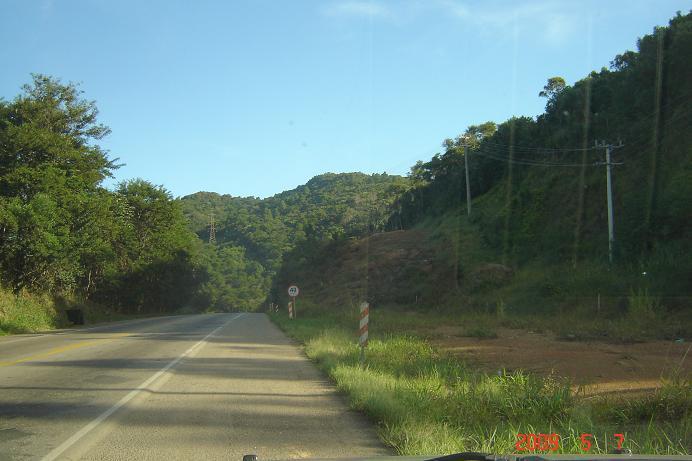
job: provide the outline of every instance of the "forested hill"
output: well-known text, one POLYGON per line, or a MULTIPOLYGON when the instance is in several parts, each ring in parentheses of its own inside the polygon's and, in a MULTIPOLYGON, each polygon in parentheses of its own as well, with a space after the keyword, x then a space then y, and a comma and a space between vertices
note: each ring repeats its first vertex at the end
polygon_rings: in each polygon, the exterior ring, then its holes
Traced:
POLYGON ((313 177, 306 184, 265 199, 250 197, 236 197, 207 192, 200 192, 181 198, 183 209, 190 222, 190 227, 202 240, 209 241, 210 220, 213 214, 216 227, 216 239, 219 246, 228 244, 244 246, 248 255, 273 271, 281 261, 281 255, 296 243, 305 240, 325 240, 361 235, 369 231, 382 228, 389 218, 390 205, 406 189, 407 179, 400 176, 383 174, 344 173, 340 174, 327 173, 313 177))
POLYGON ((400 176, 383 174, 344 173, 340 174, 327 173, 312 178, 306 184, 265 199, 250 197, 236 197, 207 192, 199 192, 179 199, 183 210, 189 221, 190 229, 205 242, 209 242, 210 221, 213 215, 216 231, 216 244, 205 246, 213 281, 209 286, 212 307, 222 309, 240 308, 253 309, 263 302, 276 272, 280 269, 284 254, 298 246, 311 246, 311 243, 338 240, 353 236, 360 236, 383 228, 389 217, 391 204, 407 189, 408 180, 400 176))
POLYGON ((468 146, 470 187, 473 204, 471 217, 488 245, 498 250, 505 263, 520 264, 537 257, 557 261, 569 260, 576 264, 582 258, 604 258, 608 255, 605 147, 595 145, 595 141, 612 145, 613 204, 616 234, 614 258, 622 262, 633 262, 652 253, 665 250, 677 253, 690 237, 689 205, 692 194, 692 115, 689 110, 692 99, 692 15, 676 15, 667 27, 656 28, 654 33, 637 40, 638 52, 628 51, 614 57, 610 67, 593 72, 570 86, 560 77, 551 77, 540 95, 546 98, 546 111, 536 118, 516 117, 499 124, 490 122, 469 128, 459 137, 444 141, 444 152, 412 167, 411 179, 417 185, 399 199, 389 227, 408 228, 431 216, 440 216, 452 210, 466 209, 464 146, 468 146))
POLYGON ((292 240, 311 236, 315 238, 336 237, 364 233, 369 225, 374 228, 382 227, 389 217, 389 204, 407 188, 408 180, 398 175, 378 174, 368 175, 359 172, 338 174, 326 173, 314 177, 305 184, 265 199, 250 197, 237 197, 209 192, 199 192, 182 198, 183 208, 190 221, 191 229, 204 239, 208 239, 210 215, 214 214, 217 224, 217 240, 222 241, 234 241, 234 230, 244 226, 255 218, 266 224, 265 218, 277 219, 286 226, 292 240))

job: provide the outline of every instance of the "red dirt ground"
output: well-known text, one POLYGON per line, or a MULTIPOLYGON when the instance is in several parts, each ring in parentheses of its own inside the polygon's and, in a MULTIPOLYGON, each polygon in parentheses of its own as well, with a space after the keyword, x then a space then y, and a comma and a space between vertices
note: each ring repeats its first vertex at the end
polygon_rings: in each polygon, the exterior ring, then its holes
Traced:
POLYGON ((671 341, 659 341, 631 344, 612 344, 600 342, 579 342, 559 341, 548 335, 509 329, 499 330, 497 339, 481 339, 456 336, 456 328, 442 327, 436 331, 440 336, 430 342, 435 346, 475 365, 487 371, 494 372, 501 369, 512 370, 520 369, 542 375, 552 374, 570 378, 576 388, 582 386, 585 394, 635 392, 651 390, 661 385, 661 378, 670 378, 675 372, 688 379, 692 373, 692 354, 690 343, 679 343, 671 341))

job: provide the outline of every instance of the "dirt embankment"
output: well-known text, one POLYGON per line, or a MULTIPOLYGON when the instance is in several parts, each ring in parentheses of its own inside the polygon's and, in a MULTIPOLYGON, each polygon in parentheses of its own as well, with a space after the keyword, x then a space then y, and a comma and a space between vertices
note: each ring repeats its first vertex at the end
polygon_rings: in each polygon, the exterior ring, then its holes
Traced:
POLYGON ((306 287, 305 293, 315 293, 314 297, 324 303, 337 306, 358 305, 364 298, 377 305, 397 304, 410 305, 437 302, 440 293, 453 288, 453 282, 450 276, 450 267, 436 257, 436 249, 427 242, 428 236, 423 230, 407 230, 375 234, 366 238, 345 242, 328 249, 322 257, 317 259, 321 264, 309 268, 310 274, 304 277, 301 288, 306 287))

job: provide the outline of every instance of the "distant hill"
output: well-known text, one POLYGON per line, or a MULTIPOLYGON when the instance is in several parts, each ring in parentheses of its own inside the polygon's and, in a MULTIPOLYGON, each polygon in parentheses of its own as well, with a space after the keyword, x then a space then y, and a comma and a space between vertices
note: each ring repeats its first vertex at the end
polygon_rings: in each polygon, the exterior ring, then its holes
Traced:
POLYGON ((230 244, 243 246, 247 251, 247 255, 271 270, 277 269, 284 252, 303 240, 326 240, 359 235, 382 228, 389 216, 389 206, 407 187, 407 179, 400 176, 383 174, 344 173, 340 174, 326 173, 313 178, 304 185, 265 199, 249 197, 236 197, 207 192, 200 192, 181 198, 183 210, 190 222, 191 229, 203 240, 207 241, 209 237, 209 223, 212 212, 216 223, 216 237, 219 246, 230 244))
POLYGON ((209 266, 214 266, 212 304, 221 309, 242 307, 248 309, 254 308, 264 299, 275 274, 281 267, 284 254, 299 245, 312 246, 309 242, 328 242, 366 234, 383 228, 388 218, 391 203, 408 188, 408 180, 400 176, 383 174, 344 173, 340 174, 327 173, 314 177, 306 184, 265 199, 250 197, 237 197, 207 192, 199 192, 180 199, 183 211, 189 221, 190 228, 204 243, 209 241, 209 223, 212 213, 216 224, 216 245, 207 249, 207 257, 211 259, 209 266))

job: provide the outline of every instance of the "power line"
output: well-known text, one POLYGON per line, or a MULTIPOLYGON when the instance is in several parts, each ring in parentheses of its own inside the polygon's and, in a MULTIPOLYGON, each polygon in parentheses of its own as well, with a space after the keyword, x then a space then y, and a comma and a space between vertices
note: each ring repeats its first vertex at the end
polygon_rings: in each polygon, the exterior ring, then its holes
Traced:
POLYGON ((498 151, 494 152, 482 149, 479 149, 472 152, 478 154, 484 157, 494 160, 519 165, 550 167, 573 167, 592 166, 594 165, 579 163, 563 163, 542 161, 527 159, 519 159, 515 158, 511 159, 508 157, 501 156, 498 151))
MULTIPOLYGON (((542 147, 522 146, 516 145, 511 147, 518 151, 531 152, 535 152, 549 154, 573 152, 592 151, 598 150, 594 146, 588 147, 542 147)), ((510 146, 505 144, 483 140, 480 145, 499 147, 508 149, 510 146)))
MULTIPOLYGON (((521 147, 509 146, 488 142, 484 142, 476 149, 473 152, 492 159, 500 161, 511 161, 505 154, 511 149, 513 150, 512 159, 512 164, 530 165, 535 166, 580 167, 584 165, 581 162, 577 163, 569 163, 547 160, 541 160, 533 158, 518 158, 515 156, 518 150, 521 151, 521 147)), ((539 153, 556 155, 565 153, 547 148, 535 148, 536 151, 529 152, 525 151, 519 153, 528 154, 534 154, 539 153)), ((595 151, 596 147, 591 147, 587 149, 582 149, 582 152, 587 151, 595 151)))

